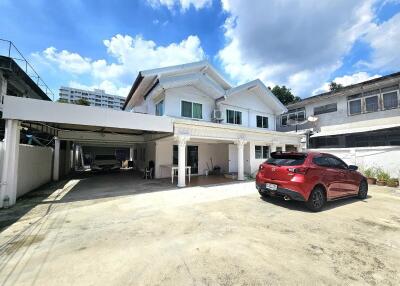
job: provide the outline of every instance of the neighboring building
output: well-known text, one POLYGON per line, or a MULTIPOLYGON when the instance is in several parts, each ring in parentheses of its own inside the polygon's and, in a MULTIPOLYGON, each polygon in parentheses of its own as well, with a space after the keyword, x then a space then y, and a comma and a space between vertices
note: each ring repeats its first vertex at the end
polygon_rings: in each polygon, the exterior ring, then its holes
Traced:
MULTIPOLYGON (((286 134, 282 132, 276 132, 276 117, 287 110, 282 104, 260 80, 255 80, 233 88, 207 61, 144 71, 140 72, 130 91, 124 106, 125 110, 135 113, 142 113, 165 117, 174 120, 174 135, 150 143, 145 147, 136 146, 137 153, 141 154, 143 149, 150 150, 151 157, 140 155, 148 159, 155 162, 155 174, 157 178, 170 176, 170 172, 162 170, 173 165, 189 165, 193 174, 204 174, 213 166, 219 166, 224 173, 237 173, 239 180, 243 179, 244 173, 254 175, 260 164, 266 160, 272 151, 279 150, 294 150, 300 148, 300 137, 295 134, 286 134), (182 164, 178 161, 181 156, 185 157, 182 164)), ((181 178, 178 185, 184 185, 184 179, 181 178)))
POLYGON ((278 117, 277 130, 286 132, 290 131, 305 134, 309 141, 308 148, 338 148, 361 147, 392 146, 400 146, 400 97, 399 92, 400 72, 345 87, 338 91, 325 93, 310 97, 296 103, 287 106, 288 112, 278 117), (316 122, 307 121, 311 116, 316 122))
POLYGON ((117 110, 121 110, 125 102, 125 98, 120 96, 108 94, 103 90, 98 89, 94 89, 93 91, 74 88, 68 87, 61 87, 59 91, 59 95, 60 99, 65 100, 71 103, 75 102, 76 100, 83 99, 87 100, 91 104, 89 105, 93 106, 116 109, 117 110))

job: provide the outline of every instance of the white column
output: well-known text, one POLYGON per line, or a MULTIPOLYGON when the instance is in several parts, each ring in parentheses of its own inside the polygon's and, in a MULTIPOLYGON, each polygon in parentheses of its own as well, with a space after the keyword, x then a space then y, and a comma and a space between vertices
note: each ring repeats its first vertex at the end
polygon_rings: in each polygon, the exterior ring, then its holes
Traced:
POLYGON ((238 175, 237 179, 240 181, 244 180, 244 146, 247 142, 244 140, 240 139, 235 142, 235 143, 237 146, 237 155, 238 161, 237 159, 238 167, 238 175))
POLYGON ((54 144, 53 163, 53 179, 54 181, 58 181, 59 180, 60 154, 60 141, 56 136, 54 139, 54 144))
POLYGON ((129 158, 130 161, 133 161, 134 147, 132 147, 134 146, 130 147, 129 158))
POLYGON ((282 147, 282 151, 285 152, 286 152, 286 144, 283 144, 282 147))
POLYGON ((0 96, 3 96, 7 94, 7 80, 3 75, 1 71, 0 72, 0 96))
POLYGON ((65 158, 65 166, 64 171, 66 176, 69 172, 70 170, 70 159, 71 159, 70 155, 71 143, 70 141, 66 141, 65 158))
POLYGON ((180 135, 176 138, 178 142, 178 182, 177 186, 180 187, 185 187, 186 185, 185 181, 186 175, 186 143, 189 139, 189 136, 185 135, 180 135))
POLYGON ((77 154, 77 145, 74 141, 73 151, 71 152, 73 153, 72 156, 72 168, 75 172, 76 170, 77 154))
POLYGON ((277 144, 276 143, 272 143, 270 146, 270 150, 271 154, 272 152, 276 152, 277 146, 277 144))
POLYGON ((1 177, 0 200, 0 207, 4 207, 3 202, 8 201, 8 206, 14 205, 16 201, 17 192, 18 172, 19 148, 20 134, 20 122, 17 120, 6 119, 5 126, 4 151, 3 164, 1 177))

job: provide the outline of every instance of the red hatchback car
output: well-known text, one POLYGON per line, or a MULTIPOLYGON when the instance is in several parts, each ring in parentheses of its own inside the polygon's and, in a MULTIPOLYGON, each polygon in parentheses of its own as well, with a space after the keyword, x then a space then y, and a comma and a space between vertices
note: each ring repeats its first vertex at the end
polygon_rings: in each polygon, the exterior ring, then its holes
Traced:
POLYGON ((368 185, 365 177, 357 171, 357 166, 349 165, 349 166, 340 159, 331 154, 312 152, 303 153, 293 152, 273 152, 268 160, 260 165, 256 178, 256 186, 259 192, 262 197, 271 196, 280 196, 287 200, 291 200, 304 201, 309 209, 313 211, 320 211, 327 201, 348 197, 357 196, 361 199, 366 199, 368 191, 368 185))

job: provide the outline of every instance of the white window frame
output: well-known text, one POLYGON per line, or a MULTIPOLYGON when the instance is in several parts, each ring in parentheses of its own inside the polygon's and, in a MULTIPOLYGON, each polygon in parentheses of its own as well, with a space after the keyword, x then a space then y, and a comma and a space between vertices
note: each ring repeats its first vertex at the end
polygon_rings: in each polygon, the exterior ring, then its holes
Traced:
POLYGON ((269 158, 270 157, 270 153, 271 149, 269 145, 254 145, 254 149, 255 155, 254 153, 254 158, 258 160, 264 160, 269 158), (259 158, 257 158, 256 148, 258 147, 261 147, 261 157, 259 158), (266 157, 263 157, 264 152, 264 148, 268 148, 268 152, 266 153, 266 157))
POLYGON ((233 109, 229 108, 226 108, 225 111, 226 120, 225 120, 227 124, 238 125, 243 125, 243 112, 240 110, 233 109), (228 118, 227 113, 229 111, 233 111, 234 113, 234 123, 232 123, 228 122, 228 118), (241 114, 240 115, 241 123, 236 123, 236 114, 237 112, 241 114))
POLYGON ((381 110, 381 108, 380 104, 381 98, 379 93, 371 95, 369 95, 362 98, 362 101, 364 101, 364 104, 360 103, 362 104, 361 112, 362 111, 361 113, 370 113, 377 112, 381 110), (377 97, 378 101, 378 109, 375 111, 367 111, 367 107, 366 100, 367 98, 371 98, 372 97, 377 97))
POLYGON ((390 110, 394 109, 399 108, 400 105, 399 90, 395 90, 391 91, 385 92, 381 94, 382 100, 382 110, 390 110), (396 92, 397 96, 397 106, 395 107, 389 108, 385 108, 384 104, 384 100, 383 96, 386 94, 391 93, 393 92, 396 92))
POLYGON ((256 114, 256 127, 262 129, 269 129, 269 117, 264 115, 258 114, 256 114), (262 126, 263 124, 263 118, 266 118, 267 120, 267 127, 261 126, 263 127, 258 127, 257 124, 257 119, 258 115, 260 117, 262 117, 262 126))
POLYGON ((348 103, 348 114, 349 116, 353 116, 358 115, 363 113, 363 101, 361 97, 360 98, 352 99, 353 100, 348 100, 347 105, 348 103), (360 113, 356 113, 352 114, 350 110, 350 102, 356 101, 359 100, 360 100, 360 113))
POLYGON ((198 102, 189 100, 181 99, 180 102, 180 116, 183 118, 189 118, 195 120, 204 120, 203 117, 203 103, 198 102), (182 104, 183 102, 187 102, 192 104, 191 115, 191 117, 187 117, 182 115, 182 104), (193 104, 197 104, 201 105, 201 118, 197 118, 193 117, 193 104))
POLYGON ((163 97, 162 99, 161 99, 155 103, 155 115, 158 116, 164 116, 165 114, 165 101, 163 97), (163 103, 163 110, 162 114, 157 114, 157 107, 162 101, 163 103))

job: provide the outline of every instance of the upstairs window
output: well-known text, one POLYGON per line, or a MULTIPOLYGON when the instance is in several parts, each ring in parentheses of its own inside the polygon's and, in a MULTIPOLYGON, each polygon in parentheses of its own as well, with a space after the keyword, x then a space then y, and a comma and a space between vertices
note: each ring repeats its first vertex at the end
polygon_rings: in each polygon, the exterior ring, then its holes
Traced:
POLYGON ((304 108, 300 108, 293 110, 289 110, 287 114, 281 116, 281 126, 285 126, 295 124, 304 121, 306 116, 304 108))
POLYGON ((156 105, 156 108, 155 115, 159 116, 163 116, 164 114, 164 100, 159 101, 156 105))
POLYGON ((398 96, 397 91, 393 92, 385 93, 383 95, 383 106, 385 110, 387 109, 391 109, 399 107, 398 106, 398 96))
POLYGON ((257 127, 260 128, 268 128, 268 117, 262 116, 258 116, 257 114, 256 119, 257 127))
POLYGON ((374 95, 376 96, 373 96, 365 98, 365 108, 366 112, 374 112, 378 111, 379 107, 378 99, 378 95, 374 95))
POLYGON ((287 126, 287 115, 282 115, 281 120, 281 126, 287 126))
POLYGON ((360 114, 361 112, 361 99, 356 99, 358 100, 349 101, 349 114, 351 115, 360 114))
POLYGON ((337 110, 337 103, 334 103, 325 105, 322 106, 314 107, 314 115, 324 114, 325 113, 336 112, 337 110))
POLYGON ((181 104, 181 116, 184 117, 192 118, 197 119, 202 119, 202 104, 185 101, 182 101, 181 104))
POLYGON ((242 123, 242 112, 233 110, 226 110, 226 122, 232 124, 236 124, 241 125, 242 123))

